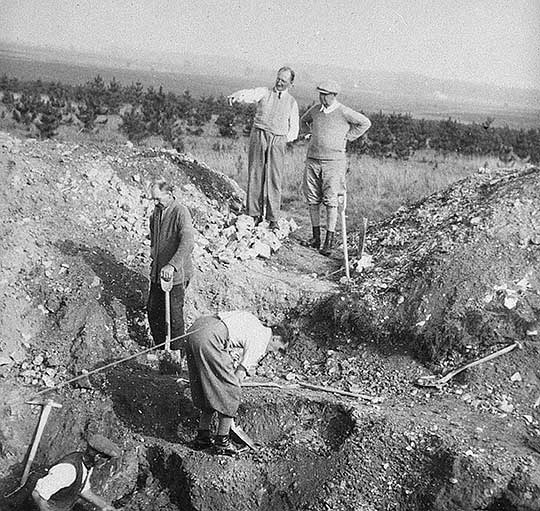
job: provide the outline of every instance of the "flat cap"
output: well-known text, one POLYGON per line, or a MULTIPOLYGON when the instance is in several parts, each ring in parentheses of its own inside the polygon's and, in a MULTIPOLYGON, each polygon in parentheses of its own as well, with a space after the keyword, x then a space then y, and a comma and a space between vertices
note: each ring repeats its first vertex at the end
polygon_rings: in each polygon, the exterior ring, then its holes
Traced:
POLYGON ((339 94, 341 90, 341 89, 340 85, 336 82, 332 80, 327 80, 322 82, 316 87, 318 91, 324 94, 339 94))
POLYGON ((102 435, 98 434, 93 434, 87 437, 87 442, 89 446, 100 453, 112 458, 120 457, 121 451, 116 444, 102 435))

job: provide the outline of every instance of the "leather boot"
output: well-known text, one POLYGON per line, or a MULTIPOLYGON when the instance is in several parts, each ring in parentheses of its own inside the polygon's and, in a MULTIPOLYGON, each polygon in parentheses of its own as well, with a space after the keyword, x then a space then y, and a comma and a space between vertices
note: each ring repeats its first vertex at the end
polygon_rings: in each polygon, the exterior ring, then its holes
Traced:
POLYGON ((318 227, 312 227, 313 236, 308 242, 309 246, 318 250, 320 248, 321 242, 320 230, 320 226, 316 226, 318 227))
POLYGON ((195 450, 203 450, 214 446, 214 442, 209 430, 198 430, 197 436, 192 441, 187 444, 195 450))
POLYGON ((234 456, 239 453, 239 451, 230 439, 230 435, 216 435, 214 443, 214 453, 220 455, 230 456, 234 456))
POLYGON ((334 243, 334 234, 336 233, 327 230, 324 244, 320 251, 321 254, 327 256, 331 255, 332 250, 334 243))

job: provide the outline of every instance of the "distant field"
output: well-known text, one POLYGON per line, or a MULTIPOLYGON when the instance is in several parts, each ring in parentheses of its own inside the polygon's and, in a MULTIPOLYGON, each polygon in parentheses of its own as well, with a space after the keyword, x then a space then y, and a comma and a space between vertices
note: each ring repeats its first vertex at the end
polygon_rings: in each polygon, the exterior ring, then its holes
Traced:
POLYGON ((0 52, 0 74, 5 74, 25 80, 57 81, 68 84, 75 85, 89 81, 99 74, 108 82, 114 77, 119 81, 125 84, 129 84, 133 82, 140 82, 146 87, 152 86, 156 87, 163 86, 164 90, 180 93, 188 89, 194 96, 227 94, 241 87, 252 86, 256 85, 224 78, 195 75, 192 76, 168 73, 93 66, 79 66, 57 62, 43 62, 11 57, 0 52))
MULTIPOLYGON (((30 59, 21 55, 12 54, 0 49, 0 73, 26 80, 58 81, 63 83, 76 85, 90 80, 99 74, 107 80, 114 78, 125 84, 139 81, 146 87, 162 87, 167 91, 178 93, 189 90, 193 96, 210 95, 216 96, 228 94, 232 91, 242 88, 264 85, 249 79, 235 79, 227 77, 182 74, 178 73, 154 72, 146 70, 87 65, 81 66, 59 62, 48 62, 30 59)), ((515 109, 511 110, 481 107, 476 110, 474 105, 462 105, 438 102, 416 102, 400 97, 398 91, 394 97, 383 97, 367 92, 359 94, 361 101, 344 96, 342 101, 360 110, 371 113, 376 111, 410 113, 416 118, 437 119, 445 119, 449 117, 464 122, 483 122, 488 116, 495 119, 494 125, 522 128, 537 128, 540 124, 540 110, 515 109)), ((308 105, 316 99, 315 92, 297 85, 293 92, 301 104, 308 105)))

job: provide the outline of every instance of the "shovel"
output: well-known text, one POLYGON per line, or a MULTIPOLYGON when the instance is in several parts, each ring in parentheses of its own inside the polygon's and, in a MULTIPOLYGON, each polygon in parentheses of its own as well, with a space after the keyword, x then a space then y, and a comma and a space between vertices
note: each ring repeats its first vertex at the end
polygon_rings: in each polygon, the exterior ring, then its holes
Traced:
POLYGON ((342 239, 343 251, 345 267, 345 275, 347 280, 351 279, 350 278, 350 273, 348 253, 347 239, 346 222, 345 209, 346 211, 346 194, 343 194, 343 199, 341 205, 341 212, 340 212, 342 232, 342 239))
POLYGON ((173 286, 173 279, 168 280, 168 281, 161 278, 161 287, 165 294, 165 317, 166 329, 165 350, 169 352, 171 349, 170 345, 171 341, 171 324, 170 301, 170 292, 173 286))
POLYGON ((440 388, 446 384, 447 382, 458 374, 465 370, 476 366, 510 352, 511 351, 520 346, 520 344, 516 342, 480 359, 474 361, 452 371, 451 371, 444 376, 438 379, 434 376, 424 376, 417 379, 415 383, 419 386, 426 387, 433 387, 440 388))
POLYGON ((236 424, 234 420, 232 422, 230 431, 235 437, 254 451, 257 451, 257 448, 253 440, 249 436, 241 427, 236 424))
POLYGON ((44 402, 46 403, 31 401, 27 402, 27 404, 43 406, 30 451, 20 483, 19 487, 9 494, 5 496, 6 498, 17 492, 24 487, 30 474, 30 470, 34 459, 51 410, 53 408, 62 408, 62 405, 51 400, 44 402))

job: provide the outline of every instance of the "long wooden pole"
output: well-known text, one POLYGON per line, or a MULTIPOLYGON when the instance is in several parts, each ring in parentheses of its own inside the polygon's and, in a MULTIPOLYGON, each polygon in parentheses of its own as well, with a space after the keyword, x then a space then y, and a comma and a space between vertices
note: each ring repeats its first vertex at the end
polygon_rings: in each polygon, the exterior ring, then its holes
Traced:
POLYGON ((347 198, 345 193, 343 196, 343 201, 341 209, 341 214, 342 240, 343 250, 345 269, 345 274, 348 281, 350 278, 350 273, 348 251, 347 239, 346 220, 346 206, 347 198))

